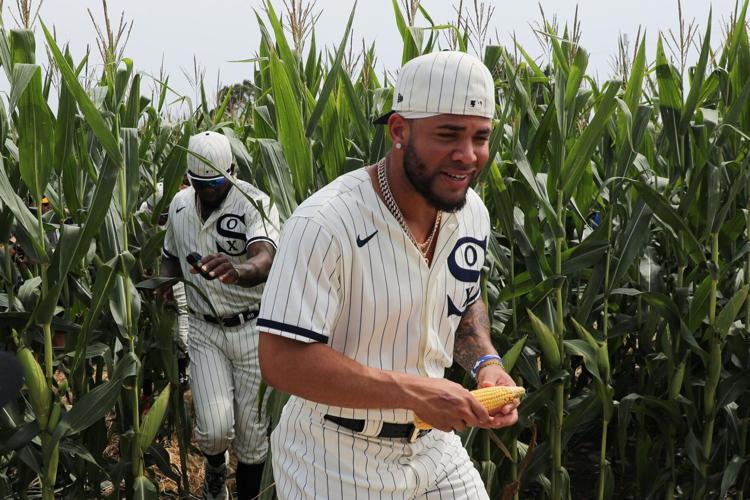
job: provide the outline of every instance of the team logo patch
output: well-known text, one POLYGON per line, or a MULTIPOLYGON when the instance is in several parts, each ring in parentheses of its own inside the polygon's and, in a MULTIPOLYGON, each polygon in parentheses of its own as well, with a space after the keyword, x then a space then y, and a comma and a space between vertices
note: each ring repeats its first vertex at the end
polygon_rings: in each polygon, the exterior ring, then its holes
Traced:
POLYGON ((447 296, 448 306, 448 318, 452 315, 462 316, 465 311, 467 306, 477 298, 480 292, 479 287, 479 280, 487 246, 487 238, 480 240, 469 237, 463 237, 457 241, 447 260, 448 267, 451 274, 457 280, 471 285, 465 288, 465 294, 463 302, 460 307, 455 304, 450 296, 447 296))
POLYGON ((244 214, 242 215, 228 213, 222 215, 217 219, 216 226, 217 233, 225 239, 217 241, 217 251, 232 256, 240 256, 245 254, 245 219, 244 214))

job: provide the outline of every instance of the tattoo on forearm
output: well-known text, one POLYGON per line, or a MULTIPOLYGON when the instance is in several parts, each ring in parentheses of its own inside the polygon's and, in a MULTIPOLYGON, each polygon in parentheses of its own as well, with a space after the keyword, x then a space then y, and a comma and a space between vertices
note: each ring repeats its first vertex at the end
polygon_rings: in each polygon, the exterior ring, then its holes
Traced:
POLYGON ((489 317, 485 306, 482 300, 480 299, 466 309, 455 333, 454 350, 453 356, 455 361, 468 371, 472 368, 477 359, 483 355, 497 353, 491 342, 489 317))

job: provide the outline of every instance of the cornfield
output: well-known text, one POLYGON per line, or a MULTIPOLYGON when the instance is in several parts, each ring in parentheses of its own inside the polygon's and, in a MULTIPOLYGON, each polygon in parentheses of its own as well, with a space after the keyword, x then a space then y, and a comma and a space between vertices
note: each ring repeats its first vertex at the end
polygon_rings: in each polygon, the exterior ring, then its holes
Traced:
MULTIPOLYGON (((719 35, 712 33, 712 14, 697 38, 698 61, 688 69, 667 50, 663 33, 653 48, 639 35, 633 51, 623 49, 614 78, 600 83, 589 74, 587 50, 579 45, 579 25, 562 26, 543 18, 540 29, 550 60, 533 59, 522 47, 487 44, 471 24, 435 25, 424 8, 391 2, 403 44, 402 61, 448 46, 477 52, 496 78, 498 100, 489 164, 475 187, 489 208, 494 227, 482 289, 491 314, 493 338, 511 375, 527 390, 517 426, 499 431, 468 430, 461 436, 492 498, 744 499, 750 487, 750 47, 745 0, 719 35), (426 26, 414 24, 419 12, 426 26)), ((333 50, 316 47, 315 36, 288 30, 269 0, 256 19, 262 38, 243 97, 231 89, 214 106, 201 82, 199 103, 187 102, 188 115, 176 120, 167 114, 168 77, 147 97, 142 73, 112 45, 101 46, 104 64, 93 82, 84 79, 91 61, 60 47, 47 25, 0 28, 0 63, 11 86, 0 106, 0 345, 23 361, 26 383, 21 395, 0 412, 0 498, 162 498, 160 477, 173 480, 181 497, 189 497, 188 460, 191 454, 192 415, 179 383, 172 335, 175 313, 153 296, 153 284, 164 234, 155 220, 178 189, 185 171, 187 138, 199 130, 215 130, 229 137, 241 177, 268 192, 284 220, 309 195, 343 173, 376 162, 389 147, 385 131, 370 121, 390 107, 392 77, 378 74, 376 49, 365 47, 356 62, 352 57, 352 16, 333 50), (166 194, 150 215, 136 209, 153 194, 158 181, 166 194), (45 66, 35 59, 36 43, 46 46, 51 62, 45 66), (164 447, 170 439, 180 445, 176 459, 164 447)), ((267 466, 263 498, 274 498, 272 473, 267 466)), ((463 369, 452 367, 447 376, 472 386, 463 369)), ((269 408, 277 416, 285 396, 275 393, 269 408)))

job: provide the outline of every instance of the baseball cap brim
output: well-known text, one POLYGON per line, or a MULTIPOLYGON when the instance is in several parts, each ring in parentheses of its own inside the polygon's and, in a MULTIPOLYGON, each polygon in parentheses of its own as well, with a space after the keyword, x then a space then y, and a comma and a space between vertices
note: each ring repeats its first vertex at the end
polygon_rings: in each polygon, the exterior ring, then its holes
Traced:
POLYGON ((223 175, 205 176, 201 176, 193 173, 189 171, 187 171, 187 175, 189 179, 192 179, 198 181, 212 181, 216 180, 221 179, 228 176, 223 175))
POLYGON ((388 120, 392 114, 397 114, 401 115, 404 119, 419 119, 432 117, 437 116, 441 113, 431 112, 409 111, 400 111, 392 110, 373 121, 374 124, 387 124, 388 120))
POLYGON ((395 113, 395 111, 391 111, 387 113, 386 113, 375 119, 372 123, 378 125, 383 125, 387 124, 388 120, 389 119, 391 115, 395 113))

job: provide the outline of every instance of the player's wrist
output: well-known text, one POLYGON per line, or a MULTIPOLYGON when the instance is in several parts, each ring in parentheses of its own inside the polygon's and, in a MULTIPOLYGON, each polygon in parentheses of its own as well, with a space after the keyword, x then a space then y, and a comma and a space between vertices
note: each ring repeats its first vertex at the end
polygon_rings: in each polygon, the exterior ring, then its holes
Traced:
POLYGON ((420 401, 422 392, 419 388, 419 384, 421 377, 395 372, 382 371, 383 382, 386 386, 385 390, 393 396, 393 408, 402 408, 417 412, 416 407, 420 401))
POLYGON ((497 366, 504 371, 504 366, 502 358, 497 354, 492 353, 482 356, 476 360, 471 370, 471 374, 475 380, 478 378, 479 373, 483 368, 491 366, 497 366))

